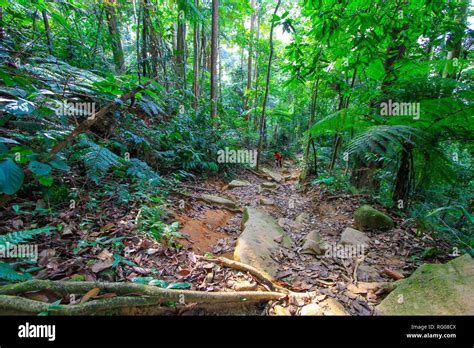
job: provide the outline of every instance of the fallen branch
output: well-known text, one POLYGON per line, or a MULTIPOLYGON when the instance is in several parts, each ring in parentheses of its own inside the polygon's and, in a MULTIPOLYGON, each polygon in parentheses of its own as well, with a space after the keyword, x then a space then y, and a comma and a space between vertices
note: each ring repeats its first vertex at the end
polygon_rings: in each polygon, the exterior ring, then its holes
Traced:
POLYGON ((64 139, 55 145, 48 155, 48 159, 51 159, 59 152, 71 142, 80 134, 85 132, 97 121, 108 113, 114 110, 128 100, 135 96, 139 92, 145 89, 154 82, 158 80, 158 76, 137 87, 133 90, 125 94, 121 97, 103 107, 96 113, 92 115, 83 121, 64 139))
POLYGON ((178 303, 219 304, 230 304, 255 303, 282 299, 286 295, 275 292, 246 291, 240 292, 205 292, 188 290, 164 289, 148 285, 129 283, 91 282, 58 281, 40 280, 31 280, 26 282, 7 285, 0 287, 0 311, 16 311, 24 313, 38 313, 48 311, 55 315, 84 315, 93 314, 99 311, 133 307, 156 305, 170 301, 178 303), (60 305, 52 307, 50 304, 32 300, 14 295, 28 292, 39 291, 47 289, 63 295, 76 294, 84 294, 97 287, 103 292, 113 292, 119 297, 98 299, 80 304, 60 305))

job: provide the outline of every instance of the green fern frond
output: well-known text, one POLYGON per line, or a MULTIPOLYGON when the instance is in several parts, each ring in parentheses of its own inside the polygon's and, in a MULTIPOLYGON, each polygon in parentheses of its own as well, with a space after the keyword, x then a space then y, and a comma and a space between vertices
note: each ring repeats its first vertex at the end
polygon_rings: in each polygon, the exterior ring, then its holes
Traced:
POLYGON ((158 184, 161 180, 160 176, 150 167, 145 162, 135 158, 134 158, 127 162, 128 168, 126 173, 130 176, 140 179, 146 180, 152 184, 158 184))
POLYGON ((365 109, 361 108, 352 108, 350 109, 343 109, 333 113, 316 122, 310 129, 311 134, 315 136, 319 135, 328 134, 333 134, 337 132, 344 131, 354 127, 361 129, 368 127, 371 123, 360 115, 364 115, 365 109))
POLYGON ((412 127, 399 125, 393 126, 382 125, 380 126, 375 126, 356 136, 347 147, 346 150, 349 154, 358 154, 370 152, 384 155, 397 153, 402 144, 410 144, 414 146, 423 139, 424 135, 422 131, 412 127))
POLYGON ((23 281, 31 279, 31 275, 28 273, 20 273, 15 270, 10 264, 4 262, 0 262, 0 280, 2 280, 10 282, 23 281))
POLYGON ((83 160, 85 166, 87 171, 89 178, 97 184, 99 183, 99 179, 105 175, 111 168, 117 166, 124 160, 106 148, 99 145, 90 140, 85 137, 83 137, 78 144, 81 147, 85 147, 80 151, 80 155, 83 160))
POLYGON ((0 246, 6 245, 7 243, 11 245, 16 245, 31 239, 35 235, 43 233, 50 233, 54 227, 49 226, 41 228, 20 231, 8 233, 0 236, 0 246))

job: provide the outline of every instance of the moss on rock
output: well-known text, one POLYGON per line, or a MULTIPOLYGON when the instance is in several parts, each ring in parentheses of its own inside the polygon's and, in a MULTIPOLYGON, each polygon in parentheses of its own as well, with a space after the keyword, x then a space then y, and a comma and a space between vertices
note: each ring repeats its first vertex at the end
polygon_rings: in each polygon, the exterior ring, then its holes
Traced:
POLYGON ((366 230, 386 230, 390 229, 394 227, 394 222, 390 217, 368 205, 363 205, 356 210, 355 215, 355 224, 356 228, 366 230))

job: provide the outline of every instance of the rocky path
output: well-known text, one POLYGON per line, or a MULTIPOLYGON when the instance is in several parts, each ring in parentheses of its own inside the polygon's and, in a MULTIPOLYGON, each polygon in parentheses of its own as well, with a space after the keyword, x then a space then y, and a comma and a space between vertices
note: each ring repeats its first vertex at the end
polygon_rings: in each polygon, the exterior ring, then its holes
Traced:
POLYGON ((412 253, 422 247, 423 242, 414 239, 413 232, 393 227, 389 232, 361 232, 354 229, 354 212, 360 205, 360 198, 347 195, 332 195, 320 186, 304 192, 298 182, 299 171, 291 163, 286 163, 283 169, 266 168, 260 173, 245 170, 237 180, 229 182, 210 180, 195 186, 195 192, 192 197, 174 202, 183 206, 176 219, 181 222, 182 245, 198 254, 210 253, 235 259, 256 267, 269 274, 279 284, 293 291, 310 294, 306 300, 301 300, 297 303, 285 303, 270 313, 303 314, 307 312, 333 314, 371 315, 384 292, 382 285, 411 274, 417 265, 407 261, 412 253))

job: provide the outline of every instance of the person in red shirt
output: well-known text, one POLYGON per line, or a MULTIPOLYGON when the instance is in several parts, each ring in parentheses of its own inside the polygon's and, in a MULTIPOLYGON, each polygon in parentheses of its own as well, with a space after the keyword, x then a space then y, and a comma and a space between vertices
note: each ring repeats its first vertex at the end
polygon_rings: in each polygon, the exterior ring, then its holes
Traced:
POLYGON ((283 168, 282 167, 282 156, 279 152, 275 152, 274 154, 275 160, 277 167, 283 168))

